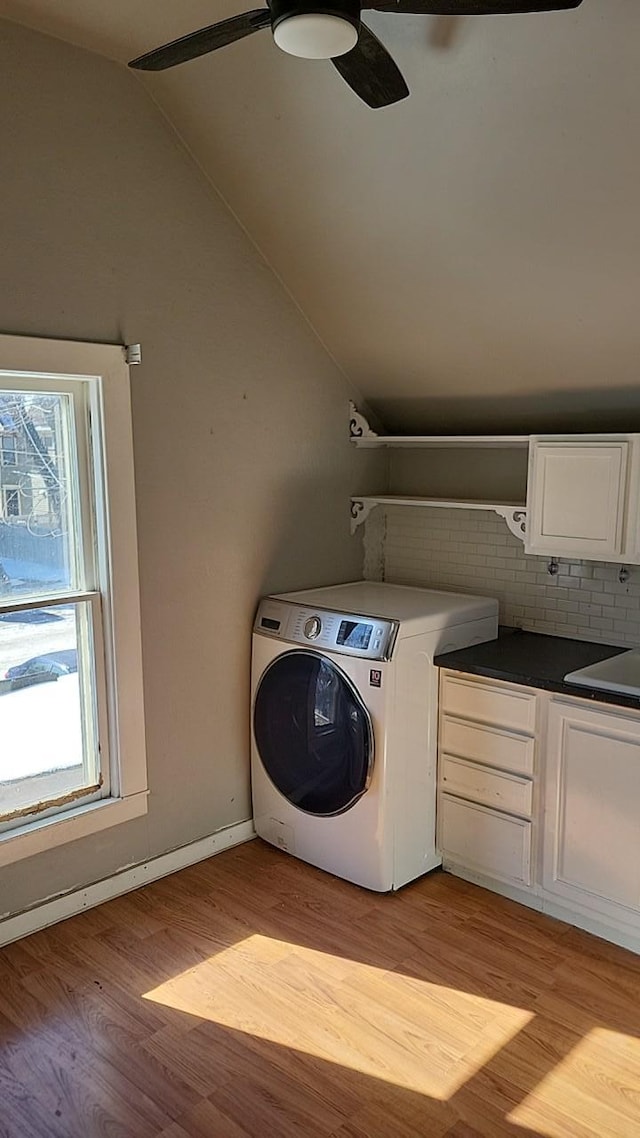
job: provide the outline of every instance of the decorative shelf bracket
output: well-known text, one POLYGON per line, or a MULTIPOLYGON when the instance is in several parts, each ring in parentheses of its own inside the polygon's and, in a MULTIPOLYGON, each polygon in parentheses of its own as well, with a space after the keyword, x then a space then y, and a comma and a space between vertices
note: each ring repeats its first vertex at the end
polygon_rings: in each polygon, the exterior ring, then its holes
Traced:
POLYGON ((351 530, 352 534, 366 521, 370 513, 377 505, 388 506, 398 506, 419 508, 430 507, 487 511, 494 512, 505 521, 511 533, 523 543, 525 539, 527 511, 524 506, 502 503, 495 503, 467 500, 448 500, 385 495, 368 496, 364 495, 360 498, 355 496, 351 501, 351 530))
POLYGON ((515 537, 524 542, 526 531, 526 525, 527 513, 526 509, 518 508, 516 509, 504 507, 494 507, 496 514, 504 519, 510 531, 515 537))
POLYGON ((379 438, 378 434, 371 429, 367 420, 357 409, 353 402, 349 400, 350 426, 350 439, 359 439, 363 438, 374 439, 379 438))
POLYGON ((360 525, 364 524, 372 510, 378 503, 373 500, 365 500, 354 498, 351 502, 351 535, 355 534, 360 525))

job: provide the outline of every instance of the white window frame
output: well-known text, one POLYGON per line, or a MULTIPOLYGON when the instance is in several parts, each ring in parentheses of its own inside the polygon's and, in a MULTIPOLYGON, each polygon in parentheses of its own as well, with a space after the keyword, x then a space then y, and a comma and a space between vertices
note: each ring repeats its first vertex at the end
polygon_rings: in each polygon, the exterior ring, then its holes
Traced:
MULTIPOLYGON (((0 867, 146 814, 148 790, 144 722, 141 637, 134 472, 129 373, 124 347, 0 335, 0 379, 89 381, 92 401, 91 420, 94 486, 102 539, 97 542, 100 620, 104 651, 104 668, 100 651, 96 651, 96 673, 104 672, 109 760, 109 795, 49 816, 39 817, 20 827, 0 833, 0 867)), ((42 604, 42 599, 33 601, 34 608, 42 604)))

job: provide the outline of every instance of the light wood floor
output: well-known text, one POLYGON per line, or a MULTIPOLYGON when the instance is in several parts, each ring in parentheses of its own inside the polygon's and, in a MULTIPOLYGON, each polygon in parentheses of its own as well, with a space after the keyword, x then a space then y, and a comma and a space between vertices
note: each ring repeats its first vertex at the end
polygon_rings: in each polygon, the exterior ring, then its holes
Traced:
POLYGON ((393 895, 377 896, 330 877, 255 841, 0 950, 0 1135, 4 1138, 405 1138, 532 1138, 640 1138, 640 958, 439 872, 393 895))

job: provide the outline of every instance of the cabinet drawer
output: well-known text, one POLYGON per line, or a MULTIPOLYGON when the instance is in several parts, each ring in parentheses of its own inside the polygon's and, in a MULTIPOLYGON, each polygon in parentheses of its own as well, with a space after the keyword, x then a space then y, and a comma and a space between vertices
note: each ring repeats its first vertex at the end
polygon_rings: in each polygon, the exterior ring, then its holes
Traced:
POLYGON ((535 740, 530 736, 515 734, 480 724, 463 721, 444 715, 441 720, 440 731, 440 749, 445 752, 481 762, 485 764, 532 775, 534 770, 534 760, 535 740))
POLYGON ((532 810, 532 782, 526 778, 492 770, 484 766, 443 754, 440 764, 440 782, 443 790, 496 808, 530 817, 532 810))
POLYGON ((502 814, 489 808, 460 800, 447 794, 441 794, 439 806, 439 829, 441 850, 446 861, 450 860, 456 864, 518 886, 529 886, 531 882, 531 823, 502 814))
POLYGON ((535 732, 537 699, 535 694, 527 690, 509 689, 448 674, 442 679, 442 711, 464 718, 479 720, 531 734, 535 732))

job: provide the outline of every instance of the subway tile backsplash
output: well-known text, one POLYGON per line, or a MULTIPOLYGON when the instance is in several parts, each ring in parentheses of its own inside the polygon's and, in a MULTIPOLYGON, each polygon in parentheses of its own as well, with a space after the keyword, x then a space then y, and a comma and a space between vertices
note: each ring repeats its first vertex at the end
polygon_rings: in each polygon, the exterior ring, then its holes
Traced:
POLYGON ((511 534, 502 518, 489 511, 439 508, 378 507, 367 520, 365 539, 365 576, 391 582, 493 596, 500 601, 500 623, 551 634, 629 646, 640 646, 640 567, 629 566, 629 579, 620 583, 621 565, 558 558, 559 572, 553 577, 548 571, 549 558, 526 556, 522 542, 511 534))

